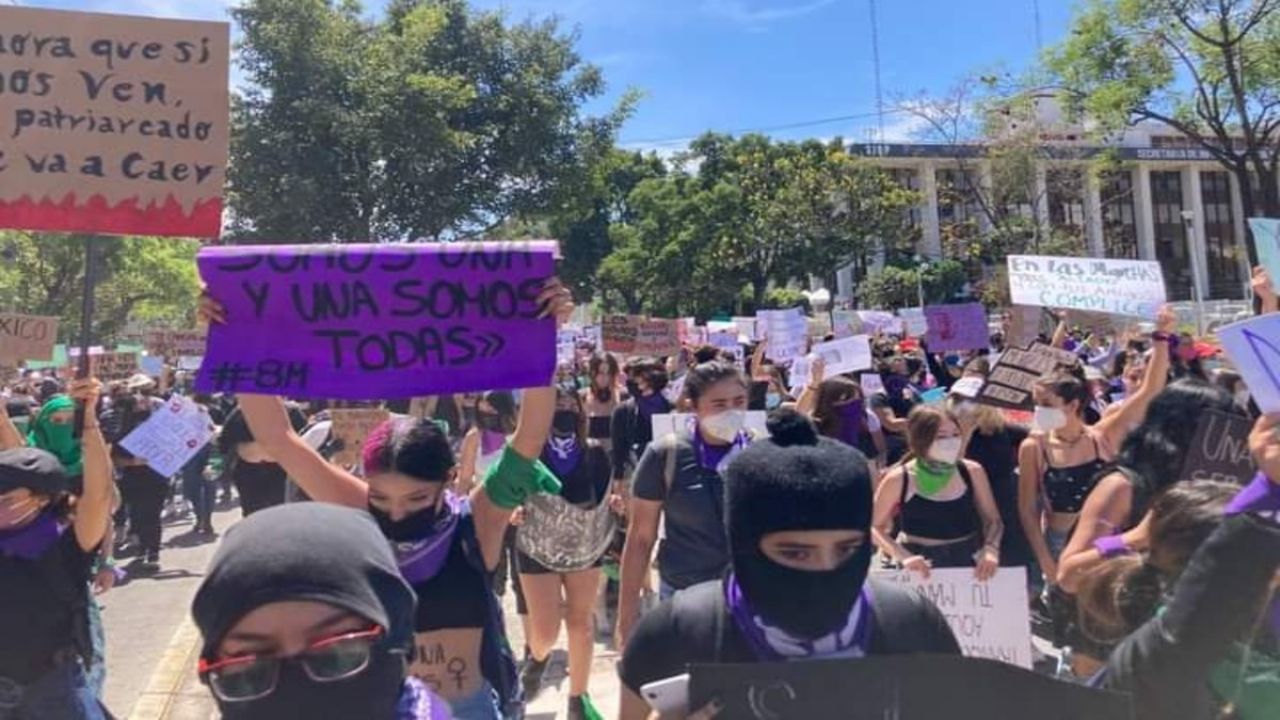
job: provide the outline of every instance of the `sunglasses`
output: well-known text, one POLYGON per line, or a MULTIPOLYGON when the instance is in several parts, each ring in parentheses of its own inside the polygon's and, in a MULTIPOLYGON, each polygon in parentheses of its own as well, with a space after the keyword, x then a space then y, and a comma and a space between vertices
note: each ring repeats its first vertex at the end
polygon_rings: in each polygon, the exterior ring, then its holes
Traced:
POLYGON ((259 700, 272 694, 277 687, 281 666, 285 663, 297 663, 312 681, 319 683, 339 682, 357 676, 368 668, 374 648, 385 634, 381 627, 373 626, 368 629, 339 635, 319 640, 311 644, 301 654, 285 658, 261 655, 241 655, 209 661, 201 658, 198 667, 199 678, 208 686, 220 701, 232 703, 259 700))

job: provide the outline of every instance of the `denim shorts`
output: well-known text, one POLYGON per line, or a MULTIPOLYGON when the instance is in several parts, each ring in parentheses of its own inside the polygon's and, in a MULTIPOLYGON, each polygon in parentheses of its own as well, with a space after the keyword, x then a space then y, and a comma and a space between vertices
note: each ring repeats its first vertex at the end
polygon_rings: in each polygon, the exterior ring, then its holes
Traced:
POLYGON ((0 720, 104 720, 105 716, 93 691, 88 684, 83 668, 79 660, 73 660, 48 673, 25 687, 21 687, 6 679, 0 677, 0 720))
POLYGON ((500 707, 497 691, 486 681, 479 689, 470 696, 455 700, 449 703, 452 715, 457 720, 504 720, 500 707))

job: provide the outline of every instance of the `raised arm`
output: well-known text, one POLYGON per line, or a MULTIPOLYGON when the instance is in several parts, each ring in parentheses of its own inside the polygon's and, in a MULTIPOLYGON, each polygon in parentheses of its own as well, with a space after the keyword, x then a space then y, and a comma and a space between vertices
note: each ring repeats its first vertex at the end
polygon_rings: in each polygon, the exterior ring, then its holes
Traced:
POLYGON ((808 382, 797 400, 797 411, 811 418, 816 410, 818 398, 818 389, 825 378, 825 360, 820 356, 814 358, 811 364, 810 377, 808 382))
POLYGON ((1176 314, 1167 306, 1161 309, 1157 325, 1157 333, 1153 334, 1154 344, 1152 354, 1144 373, 1144 379, 1140 389, 1124 401, 1118 411, 1100 420, 1095 426, 1095 431, 1101 435, 1103 448, 1112 454, 1120 447, 1131 428, 1141 423, 1152 401, 1166 387, 1170 365, 1170 342, 1176 322, 1176 314))
POLYGON ((83 490, 76 503, 74 527, 78 544, 85 551, 91 551, 103 542, 110 524, 113 489, 113 472, 109 452, 93 409, 97 404, 102 386, 96 379, 84 379, 73 381, 68 395, 85 406, 81 437, 83 468, 83 490))
POLYGON ((240 409, 254 438, 286 472, 289 476, 312 500, 362 509, 368 508, 368 486, 364 481, 337 465, 329 462, 306 442, 293 430, 283 400, 274 396, 241 394, 237 396, 240 409))

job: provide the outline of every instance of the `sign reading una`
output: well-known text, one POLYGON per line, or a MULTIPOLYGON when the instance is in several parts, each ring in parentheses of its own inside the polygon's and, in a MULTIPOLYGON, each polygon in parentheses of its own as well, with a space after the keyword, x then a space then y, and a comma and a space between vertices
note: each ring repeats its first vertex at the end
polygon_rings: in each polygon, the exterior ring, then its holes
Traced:
POLYGON ((305 398, 366 399, 399 398, 481 390, 543 386, 551 382, 556 360, 556 321, 542 317, 537 299, 554 272, 555 242, 472 243, 326 246, 253 246, 204 248, 196 260, 211 295, 226 306, 228 322, 210 327, 206 355, 195 385, 201 392, 247 392, 305 398))
POLYGON ((0 227, 53 231, 204 237, 215 237, 220 233, 223 189, 229 138, 229 26, 225 23, 184 21, 0 6, 0 227))

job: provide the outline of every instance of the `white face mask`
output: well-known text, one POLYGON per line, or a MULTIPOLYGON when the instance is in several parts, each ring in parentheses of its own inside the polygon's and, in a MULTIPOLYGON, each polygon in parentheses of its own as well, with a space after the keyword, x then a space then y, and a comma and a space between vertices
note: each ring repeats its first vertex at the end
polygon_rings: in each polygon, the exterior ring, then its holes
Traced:
POLYGON ((962 439, 959 437, 951 437, 949 438, 940 438, 935 440, 930 447, 928 455, 930 460, 938 463, 951 464, 955 464, 959 459, 962 448, 962 439))
POLYGON ((1063 428, 1067 423, 1067 417, 1065 412, 1060 408, 1036 405, 1033 422, 1035 428, 1043 432, 1050 432, 1063 428))
POLYGON ((746 419, 746 410, 727 410, 718 414, 703 418, 700 422, 701 430, 712 438, 724 442, 732 442, 744 428, 746 419))

